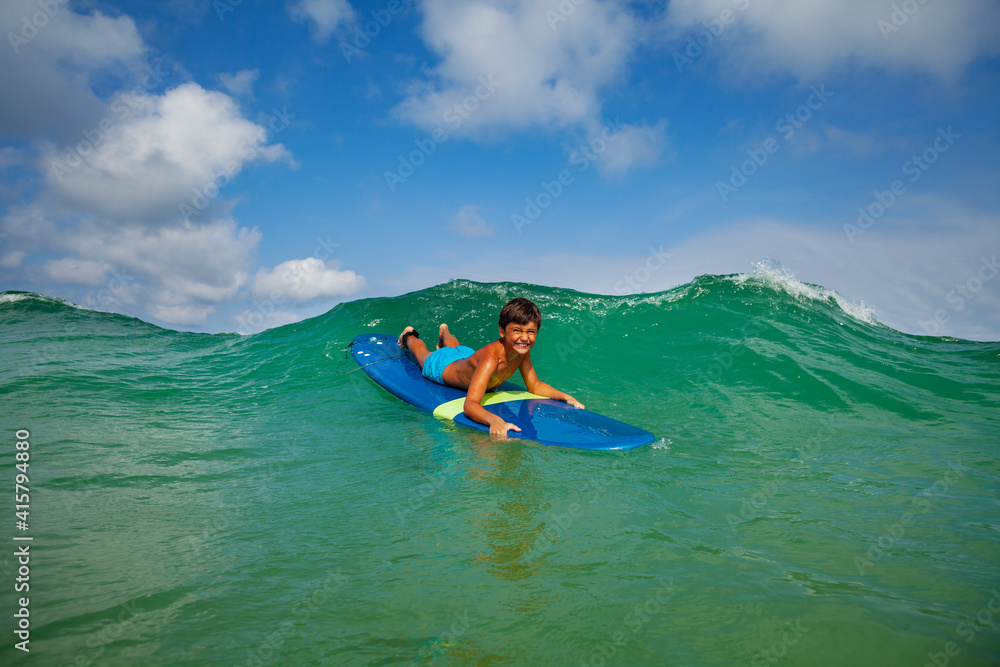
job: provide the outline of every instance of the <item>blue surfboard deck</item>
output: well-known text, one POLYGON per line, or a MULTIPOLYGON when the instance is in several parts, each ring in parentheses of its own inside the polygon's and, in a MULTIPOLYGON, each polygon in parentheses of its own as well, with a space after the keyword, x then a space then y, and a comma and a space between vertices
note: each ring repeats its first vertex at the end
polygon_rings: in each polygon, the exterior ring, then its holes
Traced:
MULTIPOLYGON (((605 451, 632 449, 653 442, 654 436, 645 430, 585 409, 574 408, 564 402, 535 395, 512 383, 507 382, 484 395, 483 405, 486 410, 521 428, 521 432, 509 431, 508 437, 530 439, 545 445, 605 451)), ((489 428, 466 417, 462 408, 466 395, 465 391, 433 382, 424 377, 412 356, 398 347, 397 337, 383 334, 364 334, 356 337, 349 346, 353 358, 369 377, 392 394, 410 404, 465 427, 487 432, 489 428)))

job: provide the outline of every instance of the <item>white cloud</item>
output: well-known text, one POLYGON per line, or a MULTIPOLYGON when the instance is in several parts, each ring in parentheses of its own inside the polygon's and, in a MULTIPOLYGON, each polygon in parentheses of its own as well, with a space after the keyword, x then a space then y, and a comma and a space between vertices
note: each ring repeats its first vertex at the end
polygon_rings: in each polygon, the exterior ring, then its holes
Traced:
POLYGON ((233 95, 237 97, 251 97, 253 93, 253 85, 259 78, 260 74, 258 69, 246 70, 242 70, 232 75, 223 73, 219 75, 219 80, 228 91, 233 95))
POLYGON ((493 234, 496 229, 489 225, 478 213, 478 206, 474 205, 465 205, 450 219, 449 229, 463 237, 470 238, 480 238, 489 236, 493 234))
POLYGON ((183 305, 176 305, 154 304, 149 309, 150 315, 160 321, 175 325, 196 325, 204 323, 206 319, 214 310, 213 306, 187 304, 183 305))
POLYGON ((27 255, 27 253, 23 251, 12 251, 0 257, 0 268, 11 269, 17 268, 21 266, 23 260, 27 255))
POLYGON ((194 83, 188 83, 158 95, 132 98, 136 109, 119 122, 109 122, 104 131, 98 129, 88 148, 81 149, 80 144, 68 151, 50 151, 46 159, 48 184, 53 193, 74 207, 96 214, 123 219, 174 218, 182 216, 181 203, 197 211, 195 191, 204 192, 206 202, 219 195, 219 190, 231 181, 247 162, 255 160, 270 162, 281 159, 294 163, 289 152, 280 144, 267 144, 269 137, 267 129, 244 118, 231 98, 219 92, 207 91, 194 83))
POLYGON ((610 3, 589 2, 579 5, 567 20, 552 27, 544 14, 546 8, 530 0, 497 3, 480 0, 430 0, 424 4, 423 38, 442 59, 433 72, 433 81, 418 82, 399 110, 402 116, 424 126, 440 125, 446 112, 464 101, 478 89, 490 94, 456 131, 467 135, 492 126, 522 128, 534 125, 566 126, 589 120, 599 115, 598 89, 614 81, 620 74, 634 40, 632 18, 610 3), (497 83, 494 91, 483 91, 480 77, 497 83))
POLYGON ((202 226, 174 227, 151 231, 136 227, 116 230, 101 242, 94 241, 91 235, 86 236, 90 243, 86 250, 106 258, 115 264, 132 268, 137 272, 154 280, 179 299, 217 303, 232 299, 250 279, 251 254, 259 244, 261 234, 255 229, 239 228, 233 219, 223 219, 202 226))
MULTIPOLYGON (((414 82, 396 112, 400 118, 431 131, 440 128, 450 135, 491 140, 507 132, 538 128, 568 132, 587 141, 598 135, 604 122, 601 117, 605 90, 623 81, 628 58, 642 38, 646 27, 617 2, 588 2, 539 3, 534 0, 510 0, 504 3, 487 0, 429 0, 423 4, 422 38, 441 59, 425 79, 414 82)), ((597 163, 604 172, 621 174, 634 167, 656 164, 667 149, 666 120, 653 126, 625 124, 618 140, 597 163)))
POLYGON ((58 227, 44 213, 39 207, 33 206, 22 208, 11 208, 0 221, 0 237, 9 243, 15 243, 29 250, 42 247, 51 239, 58 241, 60 237, 58 227))
POLYGON ((826 123, 820 123, 816 128, 804 127, 798 129, 788 143, 794 153, 798 155, 807 155, 816 153, 824 149, 846 154, 862 159, 866 159, 885 150, 891 146, 905 151, 908 147, 905 142, 889 139, 877 132, 858 132, 826 123))
POLYGON ((79 260, 71 258, 65 258, 56 260, 48 260, 43 266, 43 270, 48 278, 57 282, 81 284, 95 286, 104 282, 106 274, 112 267, 108 262, 79 260))
MULTIPOLYGON (((84 14, 68 11, 64 6, 62 11, 55 12, 47 26, 40 28, 38 36, 26 48, 43 50, 51 61, 71 61, 75 66, 98 69, 117 63, 130 63, 136 67, 139 63, 138 59, 146 53, 146 47, 132 19, 124 15, 113 18, 103 15, 100 11, 84 14)), ((37 2, 16 3, 29 8, 32 15, 36 13, 39 6, 37 2)))
POLYGON ((850 65, 913 69, 946 79, 954 78, 964 67, 982 55, 997 53, 1000 48, 997 35, 1000 30, 1000 6, 992 0, 970 0, 963 2, 941 2, 934 0, 820 0, 789 2, 785 0, 675 0, 669 4, 665 30, 670 40, 680 46, 690 37, 706 34, 704 53, 713 58, 721 58, 734 76, 747 71, 790 72, 804 79, 819 76, 836 67, 850 65), (728 25, 720 20, 728 10, 728 25))
POLYGON ((623 126, 613 141, 607 142, 607 147, 597 163, 599 168, 605 173, 622 174, 636 167, 656 165, 669 151, 666 133, 667 121, 663 119, 653 126, 644 125, 640 126, 628 125, 623 126))
POLYGON ((273 298, 277 293, 280 297, 303 302, 323 297, 334 297, 343 296, 357 292, 365 287, 365 279, 353 271, 339 269, 333 261, 324 262, 314 257, 304 259, 289 260, 278 265, 270 270, 260 269, 254 279, 252 288, 254 296, 261 298, 273 298))
MULTIPOLYGON (((5 166, 27 166, 39 158, 27 159, 26 150, 41 158, 43 185, 35 200, 11 208, 0 222, 12 250, 4 256, 2 268, 41 286, 57 282, 86 305, 109 308, 121 303, 142 303, 151 317, 170 323, 198 324, 221 303, 234 298, 248 283, 252 274, 251 261, 261 235, 217 214, 225 205, 220 190, 249 162, 293 161, 283 145, 270 143, 269 128, 244 118, 232 98, 189 82, 158 95, 153 92, 165 77, 160 64, 146 66, 146 47, 129 17, 108 18, 97 12, 78 14, 59 2, 53 15, 12 58, 11 52, 1 48, 0 89, 11 103, 2 105, 3 126, 32 141, 19 155, 5 149, 0 158, 5 166), (208 192, 205 209, 195 222, 182 218, 181 205, 192 201, 194 191, 208 192), (99 78, 106 83, 119 81, 126 90, 103 100, 94 95, 90 81, 99 78), (96 288, 98 293, 82 291, 78 288, 96 288)), ((21 16, 39 11, 37 3, 5 3, 0 11, 2 25, 19 33, 21 16)), ((233 87, 249 86, 255 74, 241 71, 230 80, 233 87)))
POLYGON ((310 21, 317 41, 325 41, 339 25, 352 19, 354 15, 351 5, 345 0, 299 0, 288 7, 290 15, 294 20, 305 21, 310 21))
MULTIPOLYGON (((7 214, 0 224, 0 228, 25 249, 63 254, 62 258, 45 261, 40 277, 48 281, 91 287, 109 287, 119 301, 145 302, 148 314, 169 323, 199 324, 197 317, 214 312, 214 305, 234 299, 250 281, 252 257, 261 239, 257 229, 239 228, 232 219, 220 219, 201 225, 152 227, 92 221, 55 227, 46 217, 21 214, 7 214)), ((11 268, 18 268, 27 253, 21 249, 18 263, 11 268)))
MULTIPOLYGON (((962 3, 926 2, 895 31, 887 33, 879 21, 893 21, 893 11, 902 4, 888 0, 817 0, 806 3, 790 3, 785 0, 679 0, 669 3, 663 20, 636 18, 625 5, 615 2, 555 3, 541 4, 531 0, 428 0, 423 5, 422 37, 441 60, 423 78, 414 82, 395 111, 399 117, 429 131, 440 128, 450 135, 490 140, 506 132, 538 127, 584 133, 599 125, 605 92, 625 77, 628 58, 658 24, 670 42, 680 45, 690 36, 704 32, 710 40, 700 53, 724 60, 728 77, 760 72, 791 72, 803 78, 818 76, 840 66, 914 69, 949 79, 980 55, 1000 52, 1000 4, 983 0, 962 3), (723 32, 713 36, 705 22, 723 32)), ((670 152, 665 120, 652 125, 628 125, 619 140, 598 163, 605 173, 618 174, 635 167, 654 165, 670 152)), ((821 136, 802 134, 795 148, 806 153, 819 148, 821 136)), ((858 142, 852 143, 855 153, 867 150, 858 142)))
POLYGON ((4 101, 0 106, 0 126, 10 133, 23 137, 34 137, 53 131, 67 138, 99 119, 105 105, 92 91, 90 82, 96 75, 103 78, 136 76, 145 64, 146 47, 132 19, 126 16, 111 18, 96 10, 86 14, 74 13, 62 2, 53 3, 54 10, 42 13, 40 4, 32 0, 8 0, 0 4, 0 31, 4 44, 0 51, 0 96, 4 101), (40 13, 47 18, 33 22, 33 17, 40 13))
MULTIPOLYGON (((147 49, 130 17, 109 18, 96 11, 78 15, 63 2, 55 2, 47 23, 16 49, 0 48, 0 125, 24 147, 0 147, 0 170, 41 171, 40 178, 31 173, 32 198, 16 202, 0 219, 0 238, 4 242, 0 266, 4 277, 45 292, 56 284, 61 293, 86 306, 126 312, 176 325, 199 326, 216 310, 247 296, 253 285, 255 256, 262 235, 228 217, 224 189, 249 163, 284 161, 296 167, 290 152, 272 137, 290 122, 286 112, 257 122, 246 119, 232 97, 188 82, 157 94, 166 77, 162 63, 146 64, 147 49), (99 81, 103 90, 123 90, 107 97, 97 96, 93 82, 99 81), (197 213, 186 219, 181 208, 191 204, 197 213)), ((290 296, 303 299, 349 292, 365 285, 362 277, 334 266, 292 262, 262 274, 261 284, 291 272, 290 296)), ((40 11, 36 0, 0 4, 1 34, 20 33, 22 17, 40 11)), ((351 9, 346 3, 302 3, 322 30, 351 9)), ((234 94, 249 99, 258 70, 219 75, 223 86, 234 94)))

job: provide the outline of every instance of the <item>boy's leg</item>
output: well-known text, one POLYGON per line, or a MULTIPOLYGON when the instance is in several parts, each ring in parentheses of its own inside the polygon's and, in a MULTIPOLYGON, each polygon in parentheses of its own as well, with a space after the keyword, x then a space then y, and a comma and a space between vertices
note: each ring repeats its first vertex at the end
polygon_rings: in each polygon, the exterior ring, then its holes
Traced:
MULTIPOLYGON (((408 351, 412 353, 416 359, 419 367, 423 368, 424 361, 430 353, 425 343, 416 336, 412 335, 407 337, 406 344, 408 351)), ((407 326, 399 337, 401 341, 402 335, 413 330, 413 326, 407 326)))
POLYGON ((439 335, 437 349, 441 349, 443 347, 459 347, 459 340, 451 334, 448 328, 447 324, 441 324, 439 328, 439 335))

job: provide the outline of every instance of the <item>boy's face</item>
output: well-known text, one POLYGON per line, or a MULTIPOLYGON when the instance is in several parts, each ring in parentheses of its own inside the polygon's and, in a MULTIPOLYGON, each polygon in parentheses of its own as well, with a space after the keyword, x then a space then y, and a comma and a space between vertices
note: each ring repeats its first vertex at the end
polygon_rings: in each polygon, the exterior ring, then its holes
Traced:
POLYGON ((538 330, 538 323, 533 323, 521 324, 509 322, 505 329, 500 329, 501 339, 503 340, 505 348, 512 350, 521 355, 526 354, 534 346, 538 330))

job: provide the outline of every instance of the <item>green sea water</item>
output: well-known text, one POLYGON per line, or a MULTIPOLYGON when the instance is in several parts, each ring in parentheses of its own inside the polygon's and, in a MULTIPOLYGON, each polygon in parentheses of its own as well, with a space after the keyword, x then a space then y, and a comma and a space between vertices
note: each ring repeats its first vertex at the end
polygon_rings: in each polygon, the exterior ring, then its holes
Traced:
POLYGON ((0 294, 0 488, 5 498, 0 537, 0 662, 4 665, 854 665, 1000 665, 1000 345, 897 333, 828 290, 767 271, 737 276, 707 276, 665 292, 614 298, 523 284, 456 281, 397 297, 342 303, 320 317, 249 336, 182 333, 35 294, 0 294), (463 343, 477 348, 495 338, 498 309, 514 295, 534 299, 545 318, 532 357, 539 376, 597 411, 654 432, 655 444, 624 453, 596 453, 499 440, 443 422, 396 399, 373 383, 346 354, 347 343, 363 332, 397 333, 409 323, 429 335, 444 321, 463 343), (28 431, 30 512, 25 532, 16 527, 14 500, 18 429, 28 431), (29 597, 30 654, 16 648, 20 597, 29 597), (15 550, 30 543, 30 574, 24 578, 15 550))

